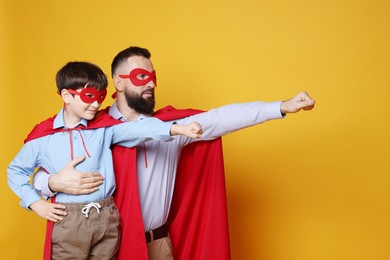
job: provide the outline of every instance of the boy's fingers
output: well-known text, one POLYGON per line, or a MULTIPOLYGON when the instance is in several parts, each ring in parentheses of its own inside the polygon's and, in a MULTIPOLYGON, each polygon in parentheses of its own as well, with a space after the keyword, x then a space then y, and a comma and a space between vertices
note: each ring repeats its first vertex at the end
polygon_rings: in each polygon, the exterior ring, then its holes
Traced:
POLYGON ((62 221, 63 219, 64 218, 57 216, 59 215, 53 214, 50 216, 49 216, 48 220, 52 221, 53 222, 62 221))
POLYGON ((53 204, 55 209, 64 209, 67 207, 65 205, 61 204, 53 204))
POLYGON ((67 214, 65 210, 64 210, 55 209, 51 212, 56 215, 66 216, 67 214))

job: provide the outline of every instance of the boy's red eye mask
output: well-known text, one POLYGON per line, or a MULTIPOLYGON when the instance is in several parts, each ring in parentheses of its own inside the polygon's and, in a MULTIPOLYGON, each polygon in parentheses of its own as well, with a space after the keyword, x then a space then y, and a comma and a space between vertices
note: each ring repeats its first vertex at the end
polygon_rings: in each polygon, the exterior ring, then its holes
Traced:
POLYGON ((137 68, 130 71, 129 75, 118 75, 121 79, 129 78, 133 85, 138 86, 142 86, 150 82, 151 81, 153 81, 156 86, 156 71, 154 70, 151 72, 141 68, 137 68))
POLYGON ((81 100, 85 103, 93 103, 94 101, 98 101, 98 103, 102 103, 104 100, 107 94, 107 90, 105 89, 103 89, 99 91, 92 87, 88 87, 83 89, 79 92, 71 89, 67 89, 69 93, 77 95, 79 95, 81 100))

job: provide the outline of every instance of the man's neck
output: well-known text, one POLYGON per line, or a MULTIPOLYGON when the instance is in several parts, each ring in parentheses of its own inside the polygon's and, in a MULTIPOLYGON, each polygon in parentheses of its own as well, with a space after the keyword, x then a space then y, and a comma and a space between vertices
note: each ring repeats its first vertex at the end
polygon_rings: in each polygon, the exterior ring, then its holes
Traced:
POLYGON ((136 111, 128 106, 125 102, 116 102, 116 105, 118 110, 127 120, 128 121, 133 121, 137 120, 140 114, 136 111))

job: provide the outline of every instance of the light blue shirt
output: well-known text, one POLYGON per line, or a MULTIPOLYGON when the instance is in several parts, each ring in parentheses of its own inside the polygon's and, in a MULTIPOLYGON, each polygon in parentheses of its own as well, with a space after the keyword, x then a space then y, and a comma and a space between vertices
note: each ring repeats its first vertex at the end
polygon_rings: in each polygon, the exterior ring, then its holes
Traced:
MULTIPOLYGON (((113 168, 112 155, 110 148, 112 144, 119 144, 128 147, 133 147, 143 142, 150 140, 163 140, 167 141, 171 140, 170 131, 172 122, 166 123, 154 118, 146 118, 142 120, 132 122, 128 122, 108 127, 86 130, 74 130, 59 132, 32 140, 24 144, 24 145, 8 167, 8 183, 10 187, 21 199, 21 206, 26 208, 40 198, 38 194, 33 188, 30 183, 30 177, 34 172, 35 168, 40 167, 44 168, 48 173, 55 173, 60 170, 73 158, 85 155, 86 159, 75 168, 80 171, 96 171, 101 173, 105 177, 105 181, 96 192, 84 195, 70 195, 62 193, 58 193, 56 197, 56 201, 62 203, 86 203, 101 200, 112 195, 115 189, 115 181, 113 168)), ((55 119, 53 125, 54 129, 67 129, 64 123, 63 112, 63 108, 55 119)), ((82 119, 78 124, 87 126, 89 121, 82 119)))

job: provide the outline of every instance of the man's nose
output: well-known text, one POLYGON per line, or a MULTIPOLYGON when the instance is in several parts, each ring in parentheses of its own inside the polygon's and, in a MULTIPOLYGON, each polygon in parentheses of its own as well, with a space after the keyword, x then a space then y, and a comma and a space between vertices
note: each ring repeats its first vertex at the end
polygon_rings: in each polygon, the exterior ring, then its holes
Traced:
POLYGON ((149 81, 146 85, 147 88, 150 89, 155 88, 156 87, 156 83, 155 85, 154 81, 150 80, 152 81, 149 81))

